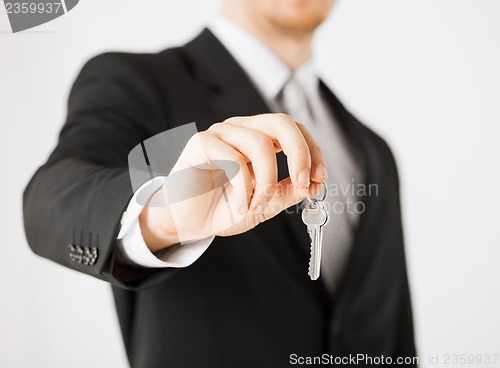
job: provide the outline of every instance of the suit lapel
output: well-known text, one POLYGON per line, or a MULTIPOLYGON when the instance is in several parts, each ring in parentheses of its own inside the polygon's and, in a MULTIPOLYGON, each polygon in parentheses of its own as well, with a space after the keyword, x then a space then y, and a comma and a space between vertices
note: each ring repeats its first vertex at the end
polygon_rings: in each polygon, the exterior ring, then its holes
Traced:
POLYGON ((269 108, 253 86, 245 73, 233 57, 218 40, 208 29, 204 29, 200 35, 184 47, 184 51, 191 62, 195 76, 213 92, 207 100, 207 107, 215 113, 221 121, 233 116, 253 115, 269 112, 269 108))
MULTIPOLYGON (((374 254, 374 249, 371 245, 370 237, 377 233, 377 227, 380 222, 378 218, 381 214, 379 197, 369 195, 359 199, 364 203, 365 210, 360 216, 348 262, 343 277, 340 281, 337 292, 337 298, 344 301, 350 297, 346 294, 356 292, 356 284, 360 278, 362 278, 368 265, 374 254)), ((376 184, 382 190, 384 183, 383 164, 380 160, 380 155, 377 151, 373 141, 373 135, 349 113, 335 96, 322 81, 321 88, 323 94, 329 103, 337 120, 346 134, 352 145, 357 148, 363 167, 363 171, 365 176, 363 182, 366 189, 371 184, 376 184)))

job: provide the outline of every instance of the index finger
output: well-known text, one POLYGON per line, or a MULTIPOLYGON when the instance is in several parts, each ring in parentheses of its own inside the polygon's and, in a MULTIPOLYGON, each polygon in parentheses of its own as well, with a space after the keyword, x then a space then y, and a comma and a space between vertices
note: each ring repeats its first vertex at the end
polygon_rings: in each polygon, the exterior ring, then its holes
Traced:
POLYGON ((248 117, 237 117, 226 120, 225 123, 238 126, 242 126, 259 131, 267 135, 277 142, 282 149, 287 158, 290 175, 293 184, 300 188, 306 188, 310 185, 311 156, 308 144, 302 133, 292 118, 286 114, 278 113, 276 114, 265 114, 248 117))

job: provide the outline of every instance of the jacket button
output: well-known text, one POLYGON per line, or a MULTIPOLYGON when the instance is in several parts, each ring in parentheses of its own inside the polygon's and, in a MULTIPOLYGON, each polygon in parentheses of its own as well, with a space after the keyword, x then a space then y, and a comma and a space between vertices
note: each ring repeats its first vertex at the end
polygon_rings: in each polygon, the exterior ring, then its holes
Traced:
POLYGON ((91 256, 90 265, 94 265, 96 263, 98 256, 98 249, 96 247, 92 247, 91 250, 91 256))
POLYGON ((85 266, 86 265, 90 265, 90 266, 94 265, 98 257, 98 249, 95 247, 85 247, 84 250, 84 258, 83 258, 85 266))
POLYGON ((68 246, 70 260, 77 263, 81 263, 85 265, 91 266, 95 264, 98 257, 98 249, 95 247, 82 247, 78 245, 70 244, 68 246))
POLYGON ((75 260, 75 254, 73 254, 77 251, 76 250, 73 244, 69 244, 68 247, 69 252, 69 256, 70 260, 74 262, 75 260))
POLYGON ((69 244, 68 249, 69 247, 69 256, 72 262, 82 263, 83 254, 84 252, 81 246, 72 244, 69 244))

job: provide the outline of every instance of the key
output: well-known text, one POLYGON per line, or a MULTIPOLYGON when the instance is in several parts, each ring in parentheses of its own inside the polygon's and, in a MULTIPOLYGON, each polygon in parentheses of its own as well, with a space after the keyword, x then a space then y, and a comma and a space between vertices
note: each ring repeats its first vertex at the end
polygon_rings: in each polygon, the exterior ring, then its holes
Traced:
POLYGON ((311 243, 309 267, 309 275, 312 280, 317 280, 320 274, 321 256, 322 244, 323 226, 326 225, 329 219, 328 213, 321 201, 315 200, 317 199, 312 200, 308 198, 308 200, 302 213, 302 219, 306 226, 311 239, 311 243))

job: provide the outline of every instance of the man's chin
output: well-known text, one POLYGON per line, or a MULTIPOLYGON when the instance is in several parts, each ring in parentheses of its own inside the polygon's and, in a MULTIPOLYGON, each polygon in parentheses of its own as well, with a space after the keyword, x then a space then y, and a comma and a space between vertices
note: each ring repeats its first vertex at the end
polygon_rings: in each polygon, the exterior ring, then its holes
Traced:
POLYGON ((299 19, 280 19, 279 22, 280 27, 294 33, 302 33, 306 34, 313 33, 318 27, 323 22, 324 18, 306 19, 305 20, 303 16, 299 19))

